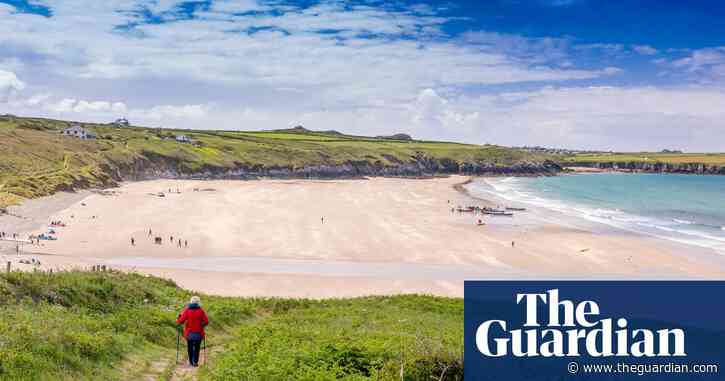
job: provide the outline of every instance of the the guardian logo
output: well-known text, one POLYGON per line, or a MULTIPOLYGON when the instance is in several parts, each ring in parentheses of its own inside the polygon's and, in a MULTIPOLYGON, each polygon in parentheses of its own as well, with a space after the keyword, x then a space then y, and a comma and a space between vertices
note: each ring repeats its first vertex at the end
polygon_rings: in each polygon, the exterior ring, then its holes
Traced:
POLYGON ((552 289, 545 293, 517 294, 515 303, 525 308, 525 322, 521 328, 514 329, 504 320, 488 320, 478 326, 475 336, 475 344, 480 353, 488 357, 502 357, 512 355, 516 357, 577 357, 583 355, 595 357, 608 357, 612 356, 629 357, 686 356, 685 347, 685 332, 681 329, 661 329, 654 331, 646 329, 629 329, 627 319, 622 317, 616 319, 600 317, 600 309, 596 301, 586 300, 578 303, 568 300, 559 300, 559 289, 552 289), (544 307, 548 310, 548 317, 539 316, 538 311, 544 307))

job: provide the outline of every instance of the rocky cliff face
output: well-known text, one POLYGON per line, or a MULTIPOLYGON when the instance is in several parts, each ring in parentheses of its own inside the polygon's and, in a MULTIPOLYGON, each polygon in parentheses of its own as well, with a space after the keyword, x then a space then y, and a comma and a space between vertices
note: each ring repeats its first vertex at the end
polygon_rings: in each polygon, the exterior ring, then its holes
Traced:
POLYGON ((183 163, 158 158, 139 160, 129 167, 118 168, 114 177, 118 180, 143 180, 163 178, 196 179, 252 179, 261 177, 282 178, 352 178, 365 176, 418 177, 446 174, 530 176, 553 175, 563 170, 559 165, 551 161, 541 162, 527 162, 506 166, 497 165, 493 163, 460 163, 450 160, 442 160, 424 157, 418 157, 408 162, 401 162, 386 165, 380 162, 352 161, 335 165, 312 165, 300 167, 277 166, 273 167, 240 165, 233 168, 209 167, 194 171, 186 169, 183 163))
POLYGON ((686 163, 680 164, 658 163, 630 162, 604 162, 602 163, 586 163, 576 164, 579 166, 585 166, 609 170, 618 170, 638 172, 657 173, 672 173, 725 175, 725 166, 715 165, 710 165, 699 163, 686 163))

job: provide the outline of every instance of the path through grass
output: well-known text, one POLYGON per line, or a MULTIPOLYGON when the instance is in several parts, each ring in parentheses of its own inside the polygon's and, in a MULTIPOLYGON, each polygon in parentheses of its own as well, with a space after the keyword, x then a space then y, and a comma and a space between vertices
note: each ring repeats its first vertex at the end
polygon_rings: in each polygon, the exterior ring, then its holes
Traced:
MULTIPOLYGON (((196 370, 174 365, 176 350, 175 318, 192 293, 167 280, 135 274, 70 271, 50 274, 14 272, 0 275, 0 336, 3 348, 0 352, 0 380, 126 380, 131 379, 190 380, 399 380, 401 372, 406 380, 462 380, 463 300, 422 296, 374 297, 320 301, 306 300, 239 298, 202 296, 202 303, 210 318, 207 364, 196 370)), ((185 347, 182 342, 179 359, 185 361, 185 347)))

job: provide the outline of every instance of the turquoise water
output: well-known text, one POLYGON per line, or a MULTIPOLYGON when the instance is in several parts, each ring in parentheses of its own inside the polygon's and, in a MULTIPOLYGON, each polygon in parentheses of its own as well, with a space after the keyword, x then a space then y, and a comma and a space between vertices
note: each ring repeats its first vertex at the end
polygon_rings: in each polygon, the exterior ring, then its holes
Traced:
POLYGON ((553 177, 486 179, 485 181, 497 195, 505 199, 552 209, 589 220, 685 243, 711 248, 725 252, 725 176, 707 176, 691 175, 602 173, 598 174, 566 175, 553 177))

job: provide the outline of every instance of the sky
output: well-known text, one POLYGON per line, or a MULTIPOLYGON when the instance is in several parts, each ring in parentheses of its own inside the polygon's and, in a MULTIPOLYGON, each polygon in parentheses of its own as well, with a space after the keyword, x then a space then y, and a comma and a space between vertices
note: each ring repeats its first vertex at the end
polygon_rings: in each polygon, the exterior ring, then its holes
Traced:
POLYGON ((368 0, 214 0, 192 1, 168 0, 0 0, 0 113, 99 122, 126 117, 135 125, 176 128, 251 130, 289 128, 300 124, 312 130, 332 130, 359 135, 410 134, 416 138, 514 146, 538 146, 625 151, 680 149, 692 152, 725 151, 725 4, 721 1, 473 0, 390 1, 368 0))

